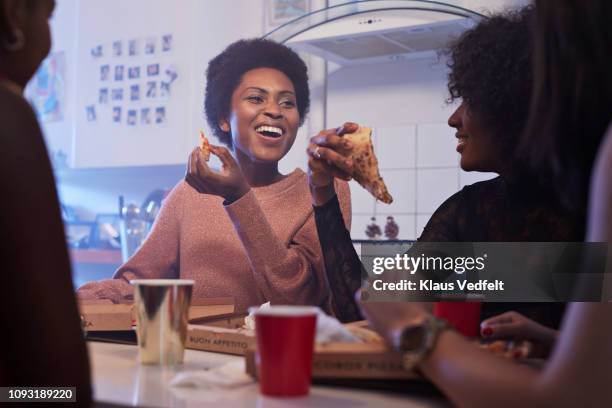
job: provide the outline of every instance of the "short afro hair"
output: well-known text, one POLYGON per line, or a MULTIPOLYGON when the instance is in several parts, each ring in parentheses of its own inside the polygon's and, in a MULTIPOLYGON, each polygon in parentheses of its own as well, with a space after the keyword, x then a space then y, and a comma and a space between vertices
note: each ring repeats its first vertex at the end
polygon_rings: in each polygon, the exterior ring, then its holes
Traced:
POLYGON ((447 53, 449 57, 448 66, 450 70, 448 77, 449 103, 461 98, 465 102, 470 112, 474 113, 491 133, 497 137, 504 152, 508 154, 514 155, 528 119, 530 98, 533 84, 531 30, 534 11, 532 5, 521 9, 491 16, 482 20, 478 25, 462 34, 451 46, 447 53))
POLYGON ((310 94, 308 84, 308 74, 306 64, 295 52, 286 46, 267 39, 254 38, 254 39, 240 40, 231 44, 222 52, 209 62, 206 74, 205 114, 209 125, 220 142, 231 148, 232 144, 231 134, 222 130, 219 125, 219 121, 228 116, 231 108, 231 98, 234 91, 239 85, 243 75, 248 71, 258 68, 272 68, 283 72, 291 81, 295 89, 297 106, 300 117, 300 127, 303 123, 310 107, 310 94))

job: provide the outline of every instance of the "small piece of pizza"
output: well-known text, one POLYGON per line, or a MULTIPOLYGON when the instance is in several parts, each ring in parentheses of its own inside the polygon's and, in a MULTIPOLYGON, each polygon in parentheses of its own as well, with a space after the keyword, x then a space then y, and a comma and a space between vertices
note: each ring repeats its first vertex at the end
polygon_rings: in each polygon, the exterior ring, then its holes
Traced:
POLYGON ((200 141, 201 141, 200 145, 200 149, 202 153, 204 159, 207 163, 209 161, 211 152, 210 145, 208 140, 205 136, 204 132, 200 129, 200 141))
POLYGON ((343 136, 351 141, 353 145, 351 156, 353 163, 353 174, 351 175, 358 183, 372 194, 377 199, 389 205, 393 200, 378 170, 378 161, 374 153, 371 136, 372 130, 366 127, 360 127, 355 133, 348 133, 343 136))

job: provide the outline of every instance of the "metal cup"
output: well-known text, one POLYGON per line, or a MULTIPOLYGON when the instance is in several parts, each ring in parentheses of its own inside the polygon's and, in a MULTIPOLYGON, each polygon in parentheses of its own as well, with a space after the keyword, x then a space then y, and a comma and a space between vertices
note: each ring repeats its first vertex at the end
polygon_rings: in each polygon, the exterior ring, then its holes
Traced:
POLYGON ((152 364, 173 365, 182 363, 187 334, 188 314, 194 282, 193 280, 169 279, 142 279, 129 282, 135 286, 134 295, 137 318, 137 334, 139 349, 139 361, 144 364, 152 364))

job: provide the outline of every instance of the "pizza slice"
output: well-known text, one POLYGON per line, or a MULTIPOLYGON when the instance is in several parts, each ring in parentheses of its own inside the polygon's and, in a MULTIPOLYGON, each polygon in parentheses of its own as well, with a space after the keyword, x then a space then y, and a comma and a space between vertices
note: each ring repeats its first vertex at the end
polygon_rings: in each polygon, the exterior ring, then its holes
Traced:
POLYGON ((377 199, 389 205, 393 200, 378 170, 378 161, 374 153, 371 136, 372 130, 366 127, 360 127, 355 133, 348 133, 343 136, 351 141, 353 145, 351 156, 353 163, 353 174, 351 175, 358 183, 372 194, 377 199))
POLYGON ((200 129, 200 149, 202 153, 204 159, 207 163, 209 161, 211 152, 210 145, 208 140, 205 136, 204 132, 200 129))

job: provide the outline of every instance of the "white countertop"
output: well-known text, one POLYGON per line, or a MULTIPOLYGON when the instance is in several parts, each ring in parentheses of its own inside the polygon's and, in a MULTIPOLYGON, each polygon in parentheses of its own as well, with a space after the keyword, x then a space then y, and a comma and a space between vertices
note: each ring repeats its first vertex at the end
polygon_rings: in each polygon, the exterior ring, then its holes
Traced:
POLYGON ((241 359, 243 357, 192 350, 186 350, 185 363, 177 368, 173 369, 154 366, 140 365, 137 359, 137 347, 133 346, 89 341, 88 346, 92 368, 94 387, 94 397, 97 401, 136 406, 159 407, 204 407, 213 406, 217 408, 242 407, 272 408, 279 407, 346 407, 355 408, 370 407, 401 408, 418 407, 439 407, 448 406, 447 402, 441 398, 407 395, 387 392, 323 386, 313 386, 309 396, 300 398, 271 398, 260 395, 257 383, 230 390, 212 390, 183 387, 173 387, 168 384, 177 372, 210 368, 241 359))

